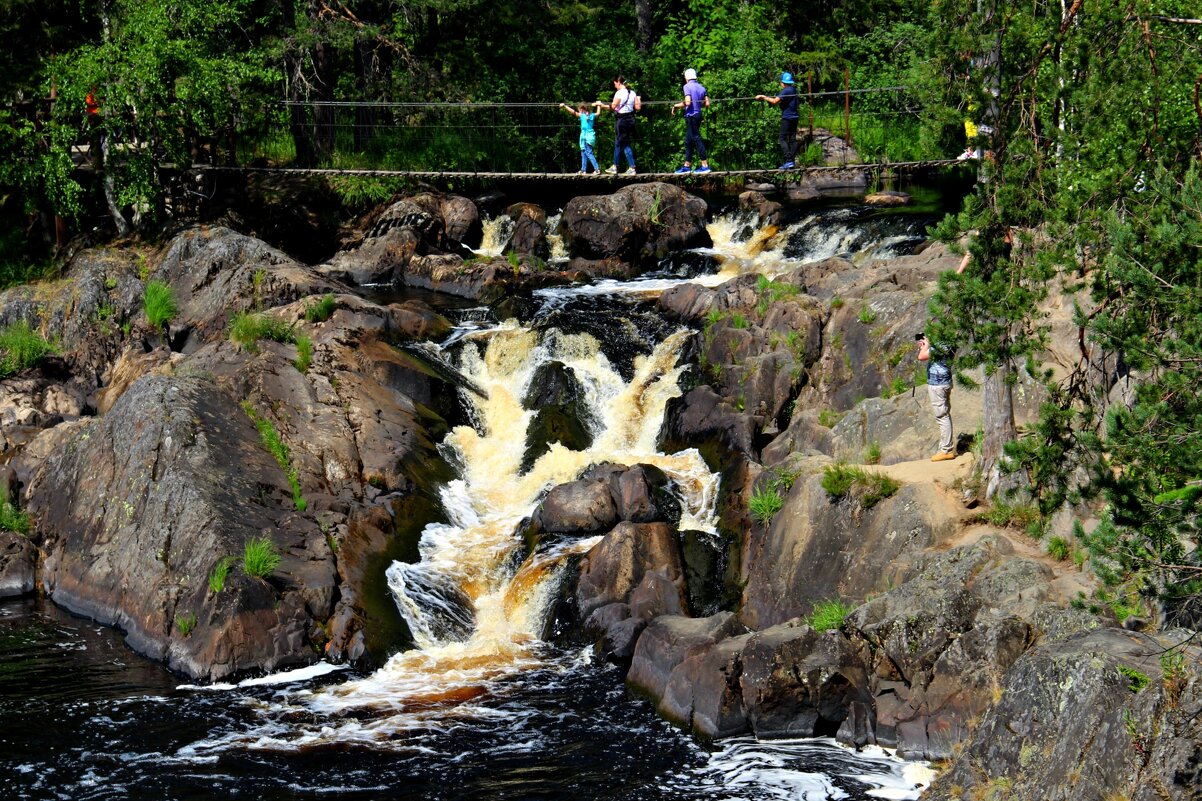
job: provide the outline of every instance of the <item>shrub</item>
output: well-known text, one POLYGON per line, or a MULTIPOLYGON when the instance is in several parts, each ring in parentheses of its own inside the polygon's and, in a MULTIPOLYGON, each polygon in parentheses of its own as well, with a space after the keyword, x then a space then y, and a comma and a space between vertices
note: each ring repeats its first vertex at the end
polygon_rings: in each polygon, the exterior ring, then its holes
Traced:
POLYGON ((899 483, 886 474, 843 464, 836 464, 825 467, 821 483, 823 489, 835 500, 850 496, 864 509, 872 508, 880 501, 895 494, 900 487, 899 483))
POLYGON ((281 557, 274 543, 265 537, 250 540, 245 544, 242 563, 244 572, 251 577, 265 578, 275 571, 281 561, 281 557))
POLYGON ((294 327, 275 317, 264 313, 243 311, 235 314, 230 325, 230 337, 251 352, 257 352, 257 341, 265 339, 285 343, 293 342, 295 338, 294 327))
POLYGON ((1028 531, 1038 538, 1042 535, 1043 519, 1037 506, 1033 504, 1010 504, 999 498, 995 500, 990 509, 985 512, 983 516, 984 520, 993 525, 1028 531))
POLYGON ((214 567, 209 576, 208 583, 210 590, 213 594, 217 594, 221 592, 223 588, 234 559, 233 557, 227 556, 220 559, 214 567))
POLYGON ((1062 537, 1056 536, 1050 539, 1047 546, 1047 551, 1050 556, 1058 561, 1063 561, 1067 559, 1070 554, 1070 545, 1068 541, 1062 537))
POLYGON ((851 607, 838 599, 822 601, 815 604, 810 615, 805 618, 805 623, 817 632, 821 633, 841 627, 846 617, 853 611, 851 607))
POLYGON ((144 295, 144 311, 148 321, 153 328, 161 329, 171 321, 178 314, 178 307, 171 287, 162 281, 152 280, 146 284, 144 295))
POLYGON ((1120 674, 1128 680, 1128 689, 1133 693, 1139 693, 1150 684, 1150 677, 1138 670, 1125 665, 1118 665, 1117 669, 1120 674))
POLYGON ((303 373, 307 371, 311 364, 312 360, 312 340, 307 336, 299 334, 296 338, 296 344, 298 355, 295 365, 298 370, 303 373))
POLYGON ((762 525, 768 525, 776 514, 783 506, 783 498, 775 486, 759 487, 753 493, 748 505, 753 518, 762 525))
POLYGON ((330 318, 336 309, 336 301, 333 294, 327 293, 318 301, 312 304, 306 305, 304 315, 306 321, 312 323, 324 322, 330 318))
POLYGON ((0 378, 9 376, 36 365, 45 357, 56 352, 55 346, 31 329, 27 321, 20 321, 11 325, 0 328, 0 351, 4 352, 0 360, 0 378))

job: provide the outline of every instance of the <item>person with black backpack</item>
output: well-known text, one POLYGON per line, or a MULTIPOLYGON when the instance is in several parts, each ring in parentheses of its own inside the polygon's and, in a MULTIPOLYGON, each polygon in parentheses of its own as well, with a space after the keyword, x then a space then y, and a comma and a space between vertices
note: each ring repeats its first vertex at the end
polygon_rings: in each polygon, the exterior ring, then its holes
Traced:
POLYGON ((632 147, 635 125, 635 112, 641 108, 641 100, 635 92, 626 85, 625 77, 619 75, 613 79, 615 93, 609 108, 616 114, 615 141, 612 166, 606 170, 606 174, 617 174, 620 156, 624 154, 629 167, 623 175, 636 175, 636 169, 632 147))

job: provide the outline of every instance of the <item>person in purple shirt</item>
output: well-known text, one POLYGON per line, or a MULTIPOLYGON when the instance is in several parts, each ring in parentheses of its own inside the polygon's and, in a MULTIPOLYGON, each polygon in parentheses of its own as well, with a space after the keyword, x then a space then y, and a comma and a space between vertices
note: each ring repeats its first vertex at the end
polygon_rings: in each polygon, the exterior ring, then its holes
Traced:
POLYGON ((700 128, 702 117, 702 109, 711 105, 706 88, 697 79, 697 72, 691 68, 684 71, 685 83, 683 87, 684 100, 670 107, 673 117, 677 108, 683 108, 686 125, 684 164, 675 171, 680 174, 694 172, 691 164, 694 150, 700 159, 701 166, 694 171, 699 173, 710 173, 704 142, 701 137, 700 128))

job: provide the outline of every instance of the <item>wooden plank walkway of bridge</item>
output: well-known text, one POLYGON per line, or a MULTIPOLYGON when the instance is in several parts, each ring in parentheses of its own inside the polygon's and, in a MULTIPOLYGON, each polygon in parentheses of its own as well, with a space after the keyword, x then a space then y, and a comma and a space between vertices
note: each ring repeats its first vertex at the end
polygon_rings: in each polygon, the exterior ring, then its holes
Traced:
POLYGON ((800 167, 788 170, 771 169, 713 170, 705 173, 639 172, 633 175, 600 173, 556 172, 447 171, 314 168, 282 166, 249 167, 194 164, 190 169, 197 171, 383 177, 404 177, 426 180, 454 179, 459 180, 521 180, 617 182, 662 181, 696 182, 732 178, 753 179, 767 181, 782 181, 801 180, 808 176, 852 171, 857 172, 915 172, 958 165, 966 163, 955 159, 925 161, 874 163, 800 167))

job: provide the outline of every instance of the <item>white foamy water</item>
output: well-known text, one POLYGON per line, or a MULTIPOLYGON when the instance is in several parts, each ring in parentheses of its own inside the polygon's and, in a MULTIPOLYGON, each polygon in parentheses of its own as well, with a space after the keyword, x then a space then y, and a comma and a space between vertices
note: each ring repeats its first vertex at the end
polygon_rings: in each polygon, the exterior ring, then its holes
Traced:
POLYGON ((480 247, 472 251, 477 255, 483 257, 497 257, 501 256, 513 233, 515 221, 506 215, 502 214, 495 217, 482 219, 482 239, 480 247))

